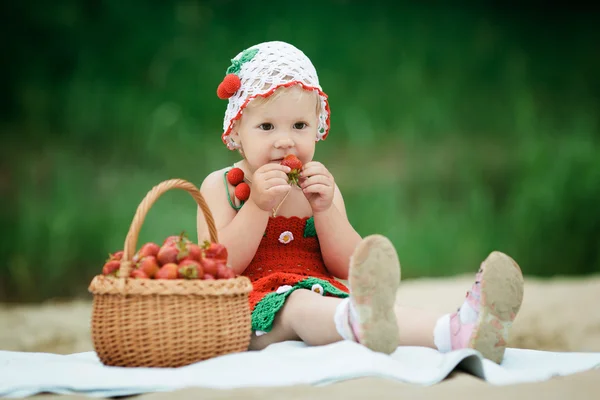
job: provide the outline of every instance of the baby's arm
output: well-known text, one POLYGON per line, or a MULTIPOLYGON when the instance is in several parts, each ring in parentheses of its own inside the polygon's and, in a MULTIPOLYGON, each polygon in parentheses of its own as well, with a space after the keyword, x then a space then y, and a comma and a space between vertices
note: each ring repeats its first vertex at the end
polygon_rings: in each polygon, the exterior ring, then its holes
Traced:
MULTIPOLYGON (((210 209, 214 219, 218 234, 218 241, 228 248, 229 263, 237 275, 241 274, 250 263, 254 256, 262 238, 268 222, 269 214, 256 206, 252 199, 248 199, 238 213, 230 206, 227 196, 223 176, 224 170, 212 172, 207 176, 201 186, 200 190, 210 209)), ((198 207, 197 222, 198 239, 200 244, 205 240, 210 240, 208 229, 202 210, 198 207)))
POLYGON ((336 184, 332 205, 327 210, 314 213, 315 228, 317 232, 323 258, 329 272, 341 279, 348 279, 349 260, 351 255, 361 239, 360 235, 357 233, 348 220, 342 195, 336 184))

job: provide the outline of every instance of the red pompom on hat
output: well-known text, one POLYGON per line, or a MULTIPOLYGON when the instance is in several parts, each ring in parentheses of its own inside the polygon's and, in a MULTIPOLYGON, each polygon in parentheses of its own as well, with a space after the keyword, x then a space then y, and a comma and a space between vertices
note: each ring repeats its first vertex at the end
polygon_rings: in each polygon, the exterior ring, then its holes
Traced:
POLYGON ((228 74, 219 85, 217 90, 217 94, 220 99, 227 99, 234 95, 241 86, 241 82, 239 77, 234 74, 228 74))
POLYGON ((244 182, 241 183, 235 187, 235 196, 241 201, 247 201, 250 195, 250 188, 248 184, 244 182))
POLYGON ((244 171, 239 168, 235 167, 230 170, 227 174, 227 179, 230 184, 234 186, 235 186, 243 182, 244 178, 244 171))

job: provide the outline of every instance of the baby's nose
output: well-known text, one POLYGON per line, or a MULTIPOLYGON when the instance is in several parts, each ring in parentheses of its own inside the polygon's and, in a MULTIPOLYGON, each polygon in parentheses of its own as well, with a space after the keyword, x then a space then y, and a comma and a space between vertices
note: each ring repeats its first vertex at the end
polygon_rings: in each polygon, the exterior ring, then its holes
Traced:
POLYGON ((288 137, 283 137, 278 139, 277 139, 274 145, 277 148, 289 148, 294 146, 294 143, 292 139, 288 137))

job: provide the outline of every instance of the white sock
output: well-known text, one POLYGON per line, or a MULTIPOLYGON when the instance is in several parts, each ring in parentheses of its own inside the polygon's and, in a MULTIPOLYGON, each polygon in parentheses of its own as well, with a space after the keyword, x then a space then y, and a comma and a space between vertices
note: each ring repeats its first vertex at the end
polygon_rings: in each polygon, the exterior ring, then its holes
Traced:
POLYGON ((348 340, 356 342, 350 323, 349 317, 355 320, 356 316, 353 306, 350 301, 350 297, 343 299, 337 307, 334 316, 334 321, 336 329, 338 333, 344 340, 348 340))
MULTIPOLYGON (((447 352, 451 351, 450 314, 445 314, 437 320, 434 330, 434 343, 440 352, 447 352)), ((474 310, 470 304, 465 300, 458 312, 461 324, 467 324, 476 322, 478 316, 478 312, 474 310)))
POLYGON ((437 320, 433 333, 434 337, 434 343, 438 350, 443 353, 448 352, 452 350, 451 345, 450 319, 450 314, 445 314, 437 320))
POLYGON ((476 321, 478 317, 478 312, 474 310, 470 304, 465 300, 459 311, 460 320, 462 324, 467 324, 476 322, 476 321))

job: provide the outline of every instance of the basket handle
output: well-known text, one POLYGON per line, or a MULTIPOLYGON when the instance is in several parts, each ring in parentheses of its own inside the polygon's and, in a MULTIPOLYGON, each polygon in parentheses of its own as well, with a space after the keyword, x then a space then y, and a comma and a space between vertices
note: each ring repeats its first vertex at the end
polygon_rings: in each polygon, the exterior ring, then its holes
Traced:
POLYGON ((139 205, 129 229, 124 246, 124 252, 119 271, 119 276, 123 278, 129 277, 131 270, 131 261, 135 253, 138 237, 146 215, 151 207, 160 196, 171 189, 181 189, 187 191, 194 199, 201 209, 207 223, 211 242, 218 243, 218 236, 213 216, 204 198, 198 188, 190 182, 180 179, 172 179, 160 183, 151 189, 139 205))

